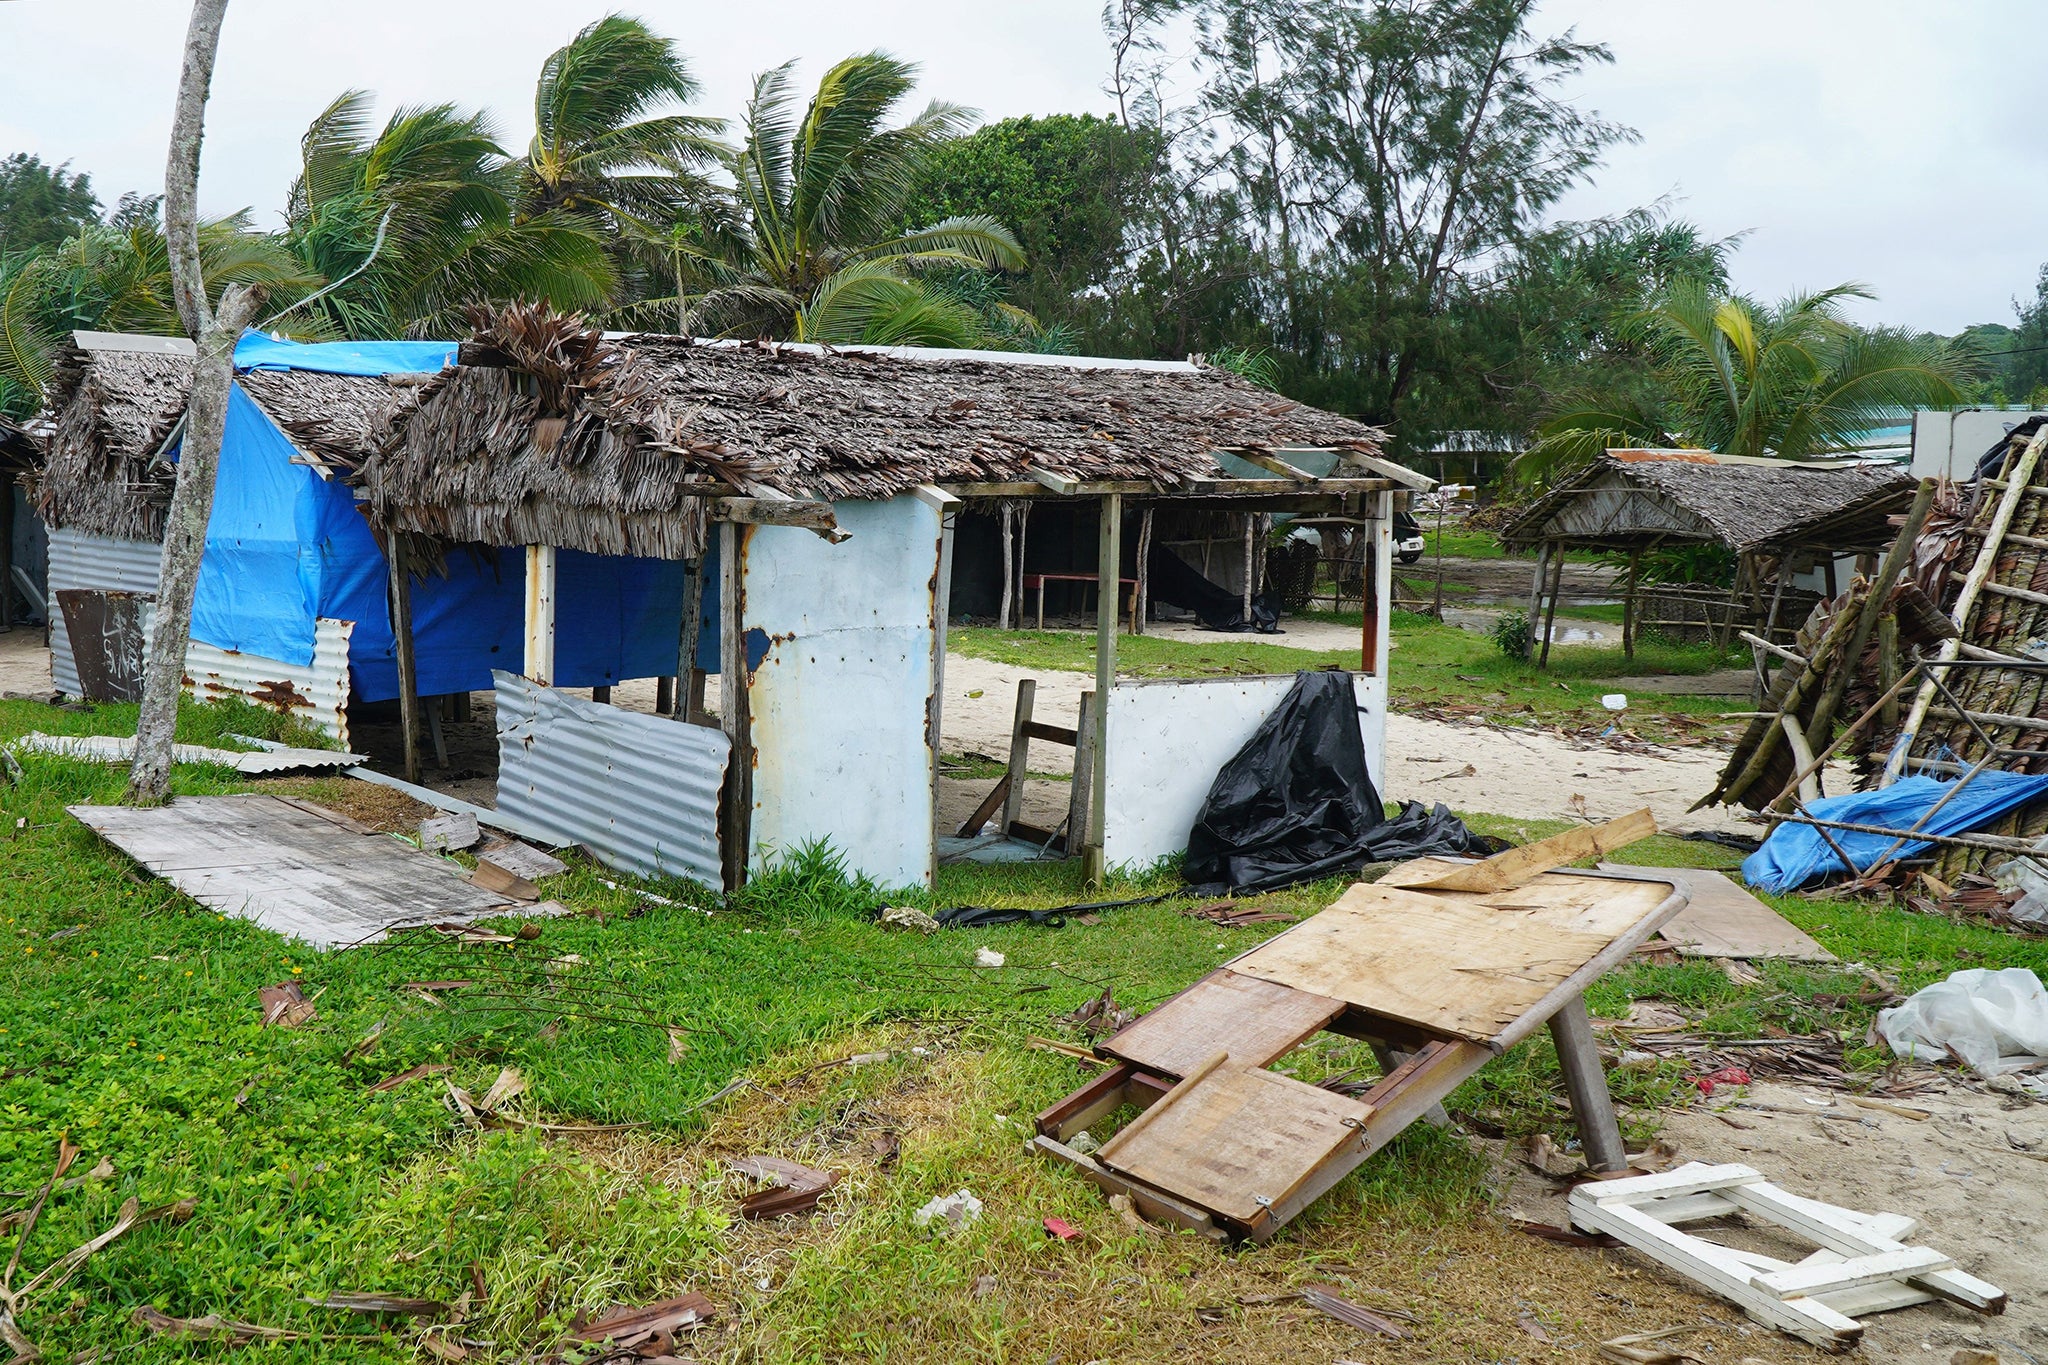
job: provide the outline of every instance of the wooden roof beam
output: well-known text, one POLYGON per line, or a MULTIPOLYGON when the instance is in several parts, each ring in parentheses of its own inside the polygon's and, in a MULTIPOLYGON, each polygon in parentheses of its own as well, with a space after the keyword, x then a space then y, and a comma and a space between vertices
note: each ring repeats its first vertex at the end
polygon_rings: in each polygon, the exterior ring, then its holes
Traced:
POLYGON ((713 500, 709 506, 714 521, 752 525, 793 527, 812 530, 833 544, 848 540, 852 533, 840 527, 830 503, 790 498, 785 495, 756 497, 726 497, 713 500))
POLYGON ((1436 480, 1392 461, 1353 450, 1346 450, 1340 453, 1340 463, 1371 471, 1411 491, 1428 492, 1436 487, 1436 480))

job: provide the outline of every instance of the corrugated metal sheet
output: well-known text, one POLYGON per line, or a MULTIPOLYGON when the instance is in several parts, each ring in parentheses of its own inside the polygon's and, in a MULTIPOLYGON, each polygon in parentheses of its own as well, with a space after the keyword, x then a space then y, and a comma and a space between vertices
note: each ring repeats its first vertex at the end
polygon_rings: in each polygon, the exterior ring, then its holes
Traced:
MULTIPOLYGON (((349 691, 348 650, 353 623, 322 618, 316 623, 314 660, 304 667, 193 642, 187 652, 187 690, 204 699, 237 694, 261 705, 285 709, 347 745, 345 709, 349 691)), ((50 534, 49 586, 52 595, 63 589, 97 589, 155 593, 162 547, 154 543, 97 537, 61 529, 50 534)), ((62 612, 51 613, 51 660, 54 689, 71 696, 80 695, 81 684, 62 612)))
MULTIPOLYGON (((155 543, 90 536, 63 528, 50 532, 48 586, 52 603, 60 589, 98 589, 154 593, 157 586, 161 547, 155 543)), ((62 612, 52 608, 49 625, 54 689, 70 696, 79 696, 82 690, 62 612)))
POLYGON ((497 810, 563 844, 584 843, 604 862, 640 876, 682 875, 715 887, 722 881, 718 834, 718 805, 731 742, 718 730, 586 701, 502 671, 494 672, 500 758, 497 810))
MULTIPOLYGON (((256 775, 350 767, 367 762, 366 755, 274 745, 243 753, 202 746, 173 745, 174 762, 219 764, 244 774, 256 775)), ((106 763, 129 763, 134 759, 135 739, 127 736, 50 736, 36 731, 15 742, 18 749, 106 763)))
POLYGON ((195 641, 187 649, 185 682, 187 691, 204 700, 235 694, 272 710, 282 710, 347 745, 346 707, 350 691, 349 647, 354 622, 320 618, 316 621, 314 658, 308 666, 292 665, 195 641))

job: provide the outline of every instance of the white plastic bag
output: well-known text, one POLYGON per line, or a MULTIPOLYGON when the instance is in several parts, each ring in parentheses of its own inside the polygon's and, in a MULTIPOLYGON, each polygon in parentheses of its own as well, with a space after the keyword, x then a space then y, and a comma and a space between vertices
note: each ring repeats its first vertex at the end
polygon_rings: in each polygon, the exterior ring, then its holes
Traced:
POLYGON ((1973 1070, 1986 1078, 2014 1071, 2033 1063, 2048 1062, 2048 990, 2034 972, 2026 968, 1978 969, 1958 970, 1943 981, 1921 989, 1901 1005, 1880 1012, 1876 1027, 1887 1043, 1900 1058, 1927 1061, 1947 1060, 1950 1050, 1973 1070))

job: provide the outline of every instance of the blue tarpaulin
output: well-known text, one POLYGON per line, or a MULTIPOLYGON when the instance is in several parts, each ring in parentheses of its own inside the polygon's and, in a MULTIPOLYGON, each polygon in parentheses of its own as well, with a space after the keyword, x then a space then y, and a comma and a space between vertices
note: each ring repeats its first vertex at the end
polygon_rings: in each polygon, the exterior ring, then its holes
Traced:
MULTIPOLYGON (((1784 822, 1742 864, 1742 874, 1751 887, 1773 892, 1793 890, 1829 873, 1843 871, 1842 860, 1814 827, 1784 822)), ((1845 794, 1807 803, 1803 812, 1817 819, 1882 826, 1903 831, 1916 825, 1957 784, 1917 775, 1876 791, 1845 794)), ((1972 779, 1925 824, 1925 834, 1949 835, 1977 831, 2014 809, 2048 793, 2048 775, 2025 775, 1989 769, 1972 779)), ((1867 869, 1895 842, 1896 836, 1830 830, 1829 834, 1860 871, 1867 869)), ((1907 842, 1896 856, 1909 857, 1931 846, 1921 839, 1907 842)))
MULTIPOLYGON (((397 697, 396 661, 388 611, 386 562, 347 485, 294 462, 297 449, 238 384, 231 392, 216 493, 194 606, 193 639, 301 667, 312 662, 317 618, 354 621, 349 651, 352 691, 362 701, 397 697)), ((681 612, 682 565, 667 561, 596 556, 565 549, 558 554, 556 685, 582 687, 674 673, 681 612)), ((525 555, 518 550, 455 546, 446 557, 446 574, 430 573, 413 584, 412 603, 420 694, 491 690, 493 668, 522 669, 525 555)), ((439 368, 454 354, 454 343, 363 342, 298 345, 250 332, 236 348, 237 369, 301 369, 351 375, 428 372, 439 368)), ((707 555, 704 631, 698 657, 717 667, 717 572, 707 555)))

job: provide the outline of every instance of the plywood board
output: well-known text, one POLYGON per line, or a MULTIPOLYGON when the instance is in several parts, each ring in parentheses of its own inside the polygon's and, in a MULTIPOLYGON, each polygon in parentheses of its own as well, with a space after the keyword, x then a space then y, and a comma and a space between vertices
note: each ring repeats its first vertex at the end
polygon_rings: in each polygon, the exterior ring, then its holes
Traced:
POLYGON ((73 806, 70 813, 180 891, 215 910, 322 947, 370 941, 402 925, 466 921, 506 909, 505 897, 469 885, 454 866, 382 834, 352 832, 325 818, 269 796, 181 797, 164 807, 73 806))
POLYGON ((1101 1163, 1239 1223, 1251 1223, 1288 1199, 1330 1161, 1341 1160, 1345 1147, 1360 1147, 1370 1105, 1264 1070, 1231 1064, 1209 1073, 1130 1140, 1100 1154, 1101 1163))
POLYGON ((1541 1023, 1554 994, 1576 974, 1633 937, 1648 937, 1671 889, 1664 883, 1550 874, 1526 886, 1483 895, 1430 893, 1379 884, 1357 884, 1332 906, 1229 964, 1232 971, 1346 1002, 1370 1013, 1411 1023, 1439 1035, 1502 1046, 1541 1023))
POLYGON ((1185 1076, 1219 1050, 1228 1052, 1235 1066, 1261 1067, 1283 1056, 1332 1021, 1345 1009, 1344 1002, 1221 969, 1144 1015, 1103 1044, 1101 1051, 1159 1074, 1185 1076))
POLYGON ((1602 864, 1603 869, 1630 875, 1665 875, 1680 879, 1689 896, 1688 906, 1659 929, 1659 936, 1687 957, 1780 958, 1804 961, 1831 962, 1837 960, 1824 947, 1721 872, 1690 869, 1676 870, 1602 864))

